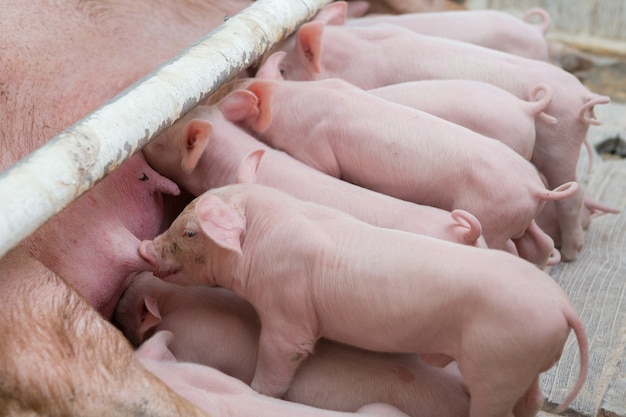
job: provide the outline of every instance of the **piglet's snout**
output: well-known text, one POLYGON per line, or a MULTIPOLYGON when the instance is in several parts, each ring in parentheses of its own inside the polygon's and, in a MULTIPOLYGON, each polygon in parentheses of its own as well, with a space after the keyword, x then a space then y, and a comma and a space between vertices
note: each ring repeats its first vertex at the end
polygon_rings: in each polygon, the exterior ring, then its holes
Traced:
POLYGON ((141 257, 149 263, 153 271, 158 271, 158 264, 157 257, 155 253, 154 242, 151 240, 145 240, 140 243, 139 249, 139 253, 141 257))
POLYGON ((175 260, 170 257, 164 256, 162 252, 163 247, 158 237, 154 240, 145 240, 140 243, 139 250, 140 255, 150 266, 149 270, 156 276, 160 278, 165 278, 165 277, 178 272, 180 265, 177 264, 175 260))

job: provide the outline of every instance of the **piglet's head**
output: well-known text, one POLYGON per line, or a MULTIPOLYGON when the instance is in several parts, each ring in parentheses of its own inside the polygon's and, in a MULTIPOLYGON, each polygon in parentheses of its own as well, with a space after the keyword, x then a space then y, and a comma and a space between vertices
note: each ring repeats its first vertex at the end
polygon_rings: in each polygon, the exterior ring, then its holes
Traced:
MULTIPOLYGON (((229 254, 242 255, 241 240, 246 228, 246 220, 243 213, 233 206, 225 202, 223 198, 237 193, 237 185, 231 185, 206 192, 192 201, 174 221, 168 230, 151 241, 147 240, 140 244, 139 253, 151 266, 155 275, 175 282, 189 285, 202 283, 214 285, 213 271, 218 270, 229 254)), ((256 182, 256 174, 264 153, 263 148, 251 152, 244 157, 238 168, 236 182, 240 184, 248 184, 256 182)))
POLYGON ((212 262, 219 262, 219 258, 213 255, 221 249, 237 254, 241 254, 240 238, 245 229, 245 220, 239 212, 211 193, 207 192, 190 203, 176 219, 168 230, 151 241, 147 240, 142 242, 139 248, 140 255, 149 262, 156 276, 181 283, 190 284, 206 283, 203 279, 213 267, 212 262))

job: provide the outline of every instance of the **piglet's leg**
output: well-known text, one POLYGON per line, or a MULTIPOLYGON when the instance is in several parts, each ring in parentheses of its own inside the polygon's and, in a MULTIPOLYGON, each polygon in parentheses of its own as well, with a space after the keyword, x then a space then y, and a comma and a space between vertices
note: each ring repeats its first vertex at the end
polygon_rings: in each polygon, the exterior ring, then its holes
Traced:
POLYGON ((581 249, 583 244, 584 234, 581 223, 581 211, 583 203, 583 193, 581 189, 578 193, 566 199, 555 202, 559 216, 559 222, 561 234, 561 245, 560 250, 563 261, 572 261, 576 259, 577 254, 581 249))
POLYGON ((515 417, 535 417, 543 404, 543 395, 539 386, 539 378, 536 378, 524 396, 516 404, 513 411, 515 417))
POLYGON ((251 387, 256 391, 262 394, 274 397, 281 398, 288 389, 296 371, 301 363, 312 351, 316 340, 310 337, 302 336, 302 330, 293 328, 294 326, 272 323, 272 326, 266 326, 263 320, 259 343, 257 365, 251 387))

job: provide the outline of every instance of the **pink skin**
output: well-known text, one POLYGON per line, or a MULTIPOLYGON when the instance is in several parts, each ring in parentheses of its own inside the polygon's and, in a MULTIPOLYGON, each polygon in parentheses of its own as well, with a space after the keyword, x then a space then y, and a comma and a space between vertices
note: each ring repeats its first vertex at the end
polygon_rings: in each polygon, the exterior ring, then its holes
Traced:
POLYGON ((369 404, 353 413, 330 411, 260 395, 241 381, 210 367, 190 362, 177 362, 168 347, 174 335, 168 331, 160 331, 148 340, 135 354, 147 370, 151 372, 165 383, 174 391, 206 412, 209 416, 238 417, 256 416, 263 417, 291 417, 296 415, 306 417, 348 417, 359 415, 386 417, 406 417, 406 415, 396 408, 387 404, 369 404))
POLYGON ((522 237, 513 239, 517 252, 520 257, 538 265, 552 266, 558 264, 561 260, 560 252, 555 248, 555 244, 550 235, 549 235, 538 226, 535 219, 529 225, 522 237))
POLYGON ((0 78, 3 83, 0 104, 0 118, 2 125, 0 132, 0 170, 6 168, 45 142, 184 49, 224 21, 224 16, 232 15, 251 4, 252 0, 209 0, 198 2, 180 2, 175 0, 122 2, 106 0, 87 2, 76 0, 53 2, 38 0, 26 3, 10 0, 2 4, 3 15, 7 17, 0 27, 0 48, 2 55, 0 78))
MULTIPOLYGON (((429 113, 468 128, 483 135, 500 140, 526 159, 530 160, 535 143, 535 119, 538 117, 549 123, 559 123, 555 119, 543 112, 551 100, 552 96, 550 88, 540 83, 529 96, 536 97, 535 101, 530 102, 522 100, 510 93, 491 84, 470 80, 424 80, 395 84, 367 91, 382 98, 429 113), (436 96, 438 100, 431 100, 436 96)), ((525 259, 538 265, 554 265, 560 261, 560 253, 555 249, 552 238, 531 222, 524 235, 514 240, 518 254, 525 259)), ((278 61, 279 57, 273 59, 278 61)))
POLYGON ((287 390, 300 363, 313 351, 316 341, 322 337, 374 351, 426 354, 423 358, 429 363, 444 365, 454 359, 470 393, 470 417, 490 417, 534 415, 542 405, 537 376, 558 361, 570 329, 574 329, 581 351, 581 369, 578 382, 559 409, 564 409, 581 388, 586 377, 588 357, 586 337, 583 326, 566 294, 547 274, 526 261, 505 252, 470 247, 414 234, 371 226, 349 215, 331 208, 298 200, 276 189, 250 183, 262 152, 255 152, 243 161, 239 177, 240 183, 211 190, 194 200, 181 214, 167 231, 153 240, 142 242, 139 251, 160 275, 173 282, 221 286, 230 289, 253 305, 261 320, 258 360, 252 387, 262 393, 279 397, 287 390))
POLYGON ((543 112, 552 99, 551 88, 543 84, 534 87, 529 95, 534 98, 531 102, 520 99, 507 91, 485 82, 457 79, 449 80, 428 80, 400 83, 374 89, 367 92, 382 98, 420 110, 460 125, 488 137, 500 140, 526 159, 530 160, 535 143, 535 119, 540 118, 552 123, 559 123, 555 119, 543 112))
MULTIPOLYGON (((379 98, 338 79, 309 82, 258 80, 249 85, 246 90, 237 90, 222 100, 222 105, 239 106, 240 110, 233 113, 232 119, 256 132, 258 137, 272 147, 283 150, 305 163, 330 175, 397 198, 446 210, 464 209, 473 214, 483 227, 483 234, 489 248, 504 249, 510 239, 520 238, 546 201, 566 198, 576 192, 578 184, 568 183, 552 191, 546 190, 535 168, 506 145, 438 117, 379 98)), ((538 258, 545 262, 552 253, 551 249, 538 258)))
MULTIPOLYGON (((552 99, 551 89, 546 85, 540 84, 534 88, 530 95, 535 100, 530 102, 520 99, 512 94, 491 84, 472 80, 425 80, 395 84, 367 91, 382 98, 429 113, 465 127, 488 137, 500 140, 526 159, 531 159, 535 143, 535 119, 540 118, 548 123, 559 123, 555 119, 543 112, 552 99)), ((538 265, 554 265, 560 261, 560 253, 555 249, 553 239, 532 222, 523 237, 513 240, 520 256, 538 265)))
POLYGON ((456 2, 449 0, 370 0, 364 1, 356 0, 349 0, 348 5, 349 9, 353 3, 358 3, 360 8, 364 7, 361 3, 367 3, 367 10, 371 13, 383 13, 400 14, 405 13, 428 12, 451 10, 460 10, 465 8, 456 2))
MULTIPOLYGON (((369 93, 393 102, 426 112, 472 130, 485 136, 499 140, 506 144, 526 159, 531 160, 536 136, 535 121, 538 117, 551 125, 559 122, 544 111, 552 99, 551 88, 543 83, 534 87, 529 95, 533 101, 523 100, 505 90, 485 82, 459 79, 432 80, 410 81, 367 90, 369 93), (437 101, 431 98, 437 96, 437 101)), ((258 79, 284 80, 279 67, 286 54, 283 50, 269 56, 254 76, 258 79)))
POLYGON ((110 316, 117 301, 132 276, 147 267, 146 263, 137 253, 136 248, 140 240, 151 238, 162 230, 163 206, 162 194, 177 195, 180 191, 173 182, 163 177, 148 166, 142 154, 138 153, 69 206, 22 243, 35 257, 77 289, 90 303, 106 317, 110 316))
MULTIPOLYGON (((549 202, 544 207, 537 217, 536 221, 538 225, 543 231, 554 239, 555 244, 560 246, 560 231, 556 208, 553 202, 549 202)), ((581 227, 586 231, 593 219, 606 214, 619 214, 620 210, 597 202, 585 194, 581 214, 581 227)))
MULTIPOLYGON (((528 93, 539 83, 548 84, 553 92, 553 99, 545 111, 559 121, 555 126, 538 120, 536 126, 536 143, 531 161, 547 177, 549 189, 576 179, 576 164, 590 124, 597 124, 593 114, 593 106, 610 102, 609 97, 596 95, 584 87, 576 77, 560 68, 546 62, 525 58, 462 42, 420 34, 392 25, 366 27, 326 26, 321 20, 304 24, 294 37, 280 48, 288 53, 280 66, 285 79, 310 80, 338 77, 366 89, 415 80, 460 78, 488 82, 506 90, 524 100, 529 100, 528 93)), ((580 216, 583 194, 582 189, 577 193, 556 203, 561 234, 561 252, 563 260, 573 260, 582 247, 583 234, 580 216)))
MULTIPOLYGON (((259 317, 251 306, 228 290, 204 286, 184 287, 163 281, 148 273, 143 273, 134 278, 118 306, 115 317, 127 337, 137 345, 148 339, 149 335, 166 330, 175 336, 168 346, 176 360, 198 363, 209 366, 250 384, 254 375, 260 329, 259 317)), ((320 408, 342 411, 354 411, 371 402, 388 402, 413 417, 442 416, 467 416, 469 412, 469 399, 458 374, 426 365, 415 355, 386 355, 354 348, 322 339, 316 346, 315 354, 304 360, 283 399, 320 408)))
MULTIPOLYGON (((0 27, 0 49, 2 53, 0 72, 2 83, 0 105, 0 171, 6 169, 146 74, 175 55, 222 22, 226 14, 232 15, 253 2, 246 0, 187 2, 165 1, 143 1, 121 2, 102 0, 88 2, 73 0, 59 2, 35 1, 26 3, 12 0, 2 3, 2 15, 9 16, 0 27), (169 27, 166 35, 163 27, 169 27)), ((161 178, 136 156, 49 222, 24 244, 48 266, 81 291, 96 308, 108 316, 133 271, 144 270, 142 261, 135 252, 139 240, 152 237, 159 232, 163 208, 159 191, 172 194, 175 186, 161 178), (149 181, 139 181, 144 172, 148 175, 149 181)))
POLYGON ((302 199, 328 205, 345 211, 371 224, 413 232, 465 244, 487 247, 481 233, 482 227, 472 214, 459 209, 451 213, 441 209, 411 203, 381 194, 337 179, 312 168, 284 153, 270 148, 227 120, 225 114, 233 118, 237 106, 223 104, 219 106, 200 106, 190 112, 167 131, 144 148, 144 153, 151 166, 196 196, 211 188, 222 186, 232 182, 241 161, 247 154, 256 149, 265 149, 265 155, 257 173, 257 179, 259 183, 280 189, 302 199))
MULTIPOLYGON (((429 13, 414 13, 398 15, 384 15, 368 16, 347 20, 346 24, 353 26, 370 26, 376 24, 391 24, 400 26, 425 35, 436 36, 457 40, 533 59, 548 60, 548 46, 542 29, 529 24, 522 20, 502 11, 490 10, 464 10, 429 13)), ((326 7, 341 7, 338 1, 326 7)))

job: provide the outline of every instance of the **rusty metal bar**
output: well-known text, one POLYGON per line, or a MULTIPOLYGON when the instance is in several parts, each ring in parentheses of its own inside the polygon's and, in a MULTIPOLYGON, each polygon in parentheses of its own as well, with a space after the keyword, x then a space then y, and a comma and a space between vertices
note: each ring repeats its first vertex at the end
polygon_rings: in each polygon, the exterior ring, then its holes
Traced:
POLYGON ((0 257, 125 161, 181 116, 218 89, 227 80, 256 61, 276 43, 286 38, 302 23, 310 19, 331 0, 258 0, 207 35, 200 41, 117 96, 112 100, 54 138, 10 168, 0 174, 0 257))

